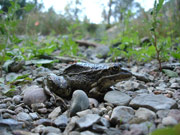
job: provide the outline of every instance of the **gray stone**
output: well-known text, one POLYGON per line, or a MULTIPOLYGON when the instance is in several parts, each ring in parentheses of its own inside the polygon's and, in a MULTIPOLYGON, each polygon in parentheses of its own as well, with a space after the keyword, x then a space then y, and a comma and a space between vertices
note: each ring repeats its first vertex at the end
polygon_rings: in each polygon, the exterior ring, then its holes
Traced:
POLYGON ((167 110, 160 110, 156 112, 156 113, 158 117, 158 118, 162 118, 167 117, 168 114, 170 110, 169 109, 167 110))
POLYGON ((156 118, 156 114, 152 111, 148 109, 144 108, 140 108, 136 111, 135 116, 138 118, 140 118, 144 120, 154 120, 156 118))
POLYGON ((61 115, 54 120, 55 125, 58 127, 65 128, 66 127, 69 120, 67 116, 64 114, 61 115))
POLYGON ((77 112, 77 115, 80 117, 85 116, 87 114, 92 114, 93 113, 92 110, 88 109, 84 110, 80 112, 77 112))
POLYGON ((166 126, 173 126, 177 124, 178 124, 177 119, 176 121, 173 117, 169 116, 162 119, 162 124, 166 126))
POLYGON ((39 118, 40 117, 36 114, 38 113, 29 113, 29 114, 33 120, 35 120, 39 118))
POLYGON ((155 124, 150 122, 144 122, 140 124, 134 124, 130 125, 130 131, 135 130, 136 130, 143 134, 144 135, 148 135, 150 133, 155 130, 155 124))
POLYGON ((95 133, 90 131, 84 131, 79 134, 81 135, 99 135, 95 133))
POLYGON ((146 94, 142 94, 135 97, 135 98, 131 100, 130 105, 131 107, 135 108, 144 107, 152 110, 155 111, 166 109, 176 108, 177 106, 176 101, 167 97, 166 97, 162 95, 146 94))
POLYGON ((39 135, 39 133, 32 133, 27 131, 19 130, 13 130, 13 134, 16 135, 39 135))
MULTIPOLYGON (((18 129, 22 128, 23 124, 23 122, 20 122, 13 119, 0 119, 0 129, 2 128, 9 127, 14 129, 18 128, 18 129)), ((1 131, 2 130, 0 130, 0 131, 1 131)))
POLYGON ((98 133, 105 133, 103 132, 109 128, 106 127, 101 125, 95 124, 93 124, 92 129, 94 131, 98 133))
POLYGON ((34 122, 34 125, 41 125, 50 126, 54 124, 50 119, 48 119, 42 118, 34 122))
POLYGON ((72 131, 76 125, 76 121, 80 118, 77 116, 75 116, 71 118, 66 127, 63 133, 65 134, 65 135, 70 133, 70 131, 72 131))
POLYGON ((13 98, 14 103, 16 104, 20 104, 21 100, 22 100, 22 96, 18 95, 15 95, 13 98))
POLYGON ((57 117, 61 112, 61 108, 60 107, 56 107, 48 116, 49 119, 53 119, 53 121, 56 117, 57 119, 57 117))
POLYGON ((43 128, 43 133, 47 133, 45 134, 49 133, 53 133, 60 134, 61 132, 62 131, 58 128, 52 127, 53 126, 48 126, 43 128))
POLYGON ((122 133, 119 129, 115 128, 110 128, 106 130, 105 131, 106 135, 125 135, 123 134, 122 133))
POLYGON ((67 134, 64 135, 81 135, 81 133, 77 131, 73 131, 67 134))
MULTIPOLYGON (((68 135, 81 135, 81 133, 77 131, 73 131, 67 134, 68 135)), ((65 135, 66 135, 66 134, 65 133, 65 135)))
POLYGON ((115 85, 117 88, 117 89, 122 90, 130 91, 131 90, 146 89, 148 88, 144 85, 140 83, 133 81, 130 80, 125 82, 120 82, 115 85))
POLYGON ((110 91, 106 93, 104 97, 104 100, 108 102, 118 106, 118 105, 122 105, 125 106, 123 105, 128 105, 129 101, 130 103, 131 97, 126 94, 119 91, 110 91))
POLYGON ((134 116, 135 111, 130 107, 124 106, 118 106, 114 108, 111 116, 111 123, 114 125, 118 124, 122 122, 123 123, 125 123, 132 119, 134 116))
POLYGON ((100 116, 96 114, 88 114, 84 116, 77 120, 76 123, 80 128, 86 128, 91 126, 95 123, 100 119, 100 116))
POLYGON ((146 83, 152 81, 150 78, 152 77, 148 77, 151 75, 145 74, 136 73, 134 72, 133 74, 136 78, 138 80, 146 82, 146 83))
POLYGON ((39 87, 35 85, 30 87, 29 87, 24 90, 24 94, 23 101, 24 103, 30 106, 31 104, 38 103, 43 103, 47 100, 47 96, 44 91, 43 88, 39 88, 39 87))
POLYGON ((70 112, 70 116, 72 116, 76 115, 77 112, 87 109, 89 106, 89 100, 87 95, 84 91, 80 90, 76 90, 76 92, 75 90, 72 96, 72 99, 69 114, 70 112))
POLYGON ((173 109, 169 111, 168 116, 170 116, 174 118, 174 119, 178 121, 179 124, 180 120, 180 110, 176 109, 173 109))
POLYGON ((97 100, 93 98, 89 98, 90 108, 97 107, 99 103, 98 102, 97 100))
POLYGON ((23 121, 27 121, 32 120, 32 119, 29 114, 24 112, 20 112, 19 114, 18 112, 16 119, 17 117, 17 120, 23 121))
POLYGON ((101 117, 98 124, 102 125, 106 127, 110 127, 110 122, 105 118, 101 117))

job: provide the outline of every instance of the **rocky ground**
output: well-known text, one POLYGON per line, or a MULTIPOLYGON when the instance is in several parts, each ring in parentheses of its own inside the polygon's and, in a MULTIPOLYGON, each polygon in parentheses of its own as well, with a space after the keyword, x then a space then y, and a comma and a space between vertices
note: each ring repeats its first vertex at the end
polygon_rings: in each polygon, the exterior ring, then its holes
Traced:
MULTIPOLYGON (((73 94, 73 97, 68 100, 64 99, 68 105, 68 109, 64 107, 61 100, 54 101, 46 95, 42 86, 42 80, 47 74, 52 73, 58 74, 60 72, 73 60, 66 58, 67 59, 62 59, 60 63, 54 63, 52 67, 48 68, 43 66, 39 67, 26 61, 21 68, 15 70, 11 67, 10 72, 2 74, 7 81, 10 80, 15 76, 29 74, 28 77, 32 79, 23 81, 20 79, 13 82, 11 86, 16 86, 16 90, 11 98, 3 95, 0 96, 0 135, 78 135, 96 135, 100 134, 109 135, 146 135, 158 128, 177 125, 180 121, 180 63, 173 59, 167 63, 163 63, 163 69, 165 69, 163 73, 157 70, 158 65, 156 61, 148 62, 150 63, 140 64, 133 61, 129 62, 123 58, 120 61, 127 69, 137 75, 129 80, 120 82, 110 88, 113 89, 106 93, 104 97, 102 97, 103 101, 100 102, 92 98, 88 98, 86 94, 81 90, 77 91, 73 94), (81 104, 81 110, 72 117, 67 114, 70 108, 76 109, 81 104)), ((103 62, 108 59, 107 57, 108 47, 102 47, 96 48, 96 51, 90 49, 86 49, 82 47, 81 50, 91 61, 96 63, 103 62), (101 53, 102 58, 97 58, 95 52, 101 53)), ((1 94, 9 88, 5 86, 0 88, 1 94)))

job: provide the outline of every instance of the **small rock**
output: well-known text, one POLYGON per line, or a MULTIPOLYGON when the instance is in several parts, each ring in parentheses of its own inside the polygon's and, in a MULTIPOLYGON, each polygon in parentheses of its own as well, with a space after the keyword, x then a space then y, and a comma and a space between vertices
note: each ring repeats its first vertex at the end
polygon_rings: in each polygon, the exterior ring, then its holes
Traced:
POLYGON ((115 85, 116 86, 118 90, 135 91, 133 90, 144 89, 148 88, 144 85, 134 81, 128 81, 124 82, 120 82, 115 85))
POLYGON ((125 135, 123 134, 122 133, 119 129, 115 128, 110 128, 106 130, 105 131, 106 135, 125 135))
POLYGON ((61 132, 62 131, 58 128, 57 128, 50 126, 46 126, 48 127, 44 127, 43 130, 43 134, 52 133, 60 134, 61 132))
POLYGON ((35 120, 39 118, 40 117, 36 114, 38 113, 29 113, 29 114, 33 120, 35 120))
POLYGON ((142 122, 144 123, 136 124, 131 124, 129 128, 130 128, 130 131, 135 130, 136 130, 140 133, 142 133, 142 135, 147 135, 153 131, 155 130, 155 124, 150 122, 142 122))
POLYGON ((180 88, 180 84, 178 83, 172 83, 170 87, 170 88, 175 89, 179 89, 180 88))
POLYGON ((77 112, 77 115, 80 117, 85 116, 87 114, 92 114, 92 110, 88 109, 85 110, 80 112, 77 112))
POLYGON ((88 114, 84 116, 77 120, 76 123, 80 128, 85 128, 89 127, 95 123, 100 119, 100 116, 96 114, 88 114))
POLYGON ((71 130, 72 131, 73 130, 76 124, 76 121, 80 118, 77 116, 75 116, 71 118, 66 127, 63 133, 65 134, 69 134, 71 130))
POLYGON ((96 124, 93 124, 92 128, 95 132, 100 133, 104 133, 104 131, 108 129, 107 127, 96 124))
POLYGON ((149 76, 151 75, 146 74, 134 73, 133 74, 136 78, 138 80, 143 81, 147 83, 148 82, 150 82, 154 79, 150 79, 153 78, 149 76))
POLYGON ((70 109, 70 113, 69 111, 70 115, 70 116, 74 116, 77 112, 87 109, 89 106, 89 101, 88 97, 84 91, 80 90, 77 90, 73 92, 71 104, 70 109))
POLYGON ((47 96, 44 91, 43 88, 39 88, 39 87, 35 85, 30 87, 29 87, 24 90, 24 97, 23 102, 28 105, 30 106, 31 104, 38 103, 43 103, 47 100, 47 96))
POLYGON ((73 131, 69 133, 67 134, 69 135, 81 135, 81 133, 77 131, 73 131))
POLYGON ((36 121, 34 121, 34 125, 36 126, 39 125, 50 126, 55 124, 49 119, 45 119, 43 118, 41 119, 40 119, 36 121))
POLYGON ((27 121, 32 120, 32 119, 29 114, 24 112, 19 112, 21 113, 18 113, 16 118, 18 119, 16 120, 23 121, 27 121))
POLYGON ((130 107, 124 106, 118 106, 114 108, 111 116, 111 123, 114 125, 122 123, 126 123, 127 122, 134 117, 134 115, 135 111, 130 107))
POLYGON ((0 128, 3 127, 9 127, 13 129, 17 129, 15 128, 19 129, 22 128, 24 123, 22 122, 17 121, 13 119, 0 119, 0 128))
POLYGON ((89 98, 90 108, 97 107, 99 103, 98 102, 97 100, 93 98, 89 98))
POLYGON ((130 103, 131 97, 126 94, 119 91, 110 91, 106 93, 104 97, 104 100, 108 102, 118 106, 119 105, 123 105, 121 106, 128 105, 129 101, 130 103))
POLYGON ((156 111, 166 109, 176 108, 177 106, 176 101, 172 99, 166 97, 162 95, 146 94, 142 94, 135 97, 135 98, 131 100, 130 105, 130 106, 134 108, 143 107, 156 111))
POLYGON ((178 124, 177 119, 176 121, 173 117, 169 116, 162 119, 162 124, 166 126, 173 126, 177 124, 178 124))
POLYGON ((31 104, 31 109, 32 107, 33 111, 37 111, 38 109, 46 107, 45 106, 45 104, 43 103, 33 103, 35 104, 31 104))
POLYGON ((170 116, 174 118, 174 119, 178 121, 179 124, 180 120, 180 110, 176 109, 173 109, 169 111, 168 116, 170 116))
POLYGON ((60 107, 56 107, 48 116, 48 118, 54 120, 56 118, 57 118, 58 115, 61 114, 61 108, 60 107))
POLYGON ((170 110, 168 109, 166 110, 160 110, 156 112, 156 113, 159 119, 160 117, 161 119, 165 117, 167 117, 168 114, 170 110))
POLYGON ((109 121, 105 118, 101 117, 98 123, 99 124, 104 126, 108 128, 109 126, 110 128, 110 124, 109 121))
POLYGON ((84 131, 79 134, 81 135, 98 135, 96 133, 89 131, 84 131))
POLYGON ((47 113, 47 108, 41 108, 37 110, 38 113, 43 114, 47 113))
POLYGON ((136 111, 135 116, 144 120, 154 120, 156 118, 156 114, 152 111, 148 109, 144 108, 140 108, 136 111))
POLYGON ((22 99, 22 96, 18 95, 15 95, 13 98, 14 103, 16 104, 20 104, 22 99))
POLYGON ((19 130, 14 130, 13 133, 15 135, 40 135, 37 133, 32 133, 27 131, 19 130))
POLYGON ((44 125, 39 125, 37 126, 33 129, 31 131, 36 133, 40 133, 40 135, 43 131, 45 127, 44 125))
POLYGON ((65 114, 63 114, 61 115, 54 120, 54 122, 56 126, 64 129, 66 127, 69 120, 65 114))

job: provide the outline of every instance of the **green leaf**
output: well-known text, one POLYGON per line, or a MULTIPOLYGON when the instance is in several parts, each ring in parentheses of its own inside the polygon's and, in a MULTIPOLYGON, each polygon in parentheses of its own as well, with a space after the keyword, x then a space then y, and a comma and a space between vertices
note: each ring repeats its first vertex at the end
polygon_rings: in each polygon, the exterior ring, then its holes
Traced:
POLYGON ((8 68, 10 65, 11 64, 15 61, 13 60, 7 60, 3 65, 3 69, 7 72, 8 72, 8 68))
POLYGON ((163 5, 164 0, 159 0, 158 4, 157 5, 156 12, 158 13, 162 7, 163 5))
POLYGON ((167 76, 172 77, 178 77, 178 73, 167 69, 163 69, 163 71, 167 76))
POLYGON ((35 6, 34 4, 27 4, 24 8, 26 12, 30 12, 35 6))
POLYGON ((180 60, 180 54, 175 52, 172 52, 172 56, 175 58, 180 60))

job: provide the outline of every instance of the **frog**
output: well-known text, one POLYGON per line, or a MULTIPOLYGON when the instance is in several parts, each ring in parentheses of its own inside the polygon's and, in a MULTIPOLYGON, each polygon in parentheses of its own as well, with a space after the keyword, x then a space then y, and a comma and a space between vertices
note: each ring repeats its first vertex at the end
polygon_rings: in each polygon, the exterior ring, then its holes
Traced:
POLYGON ((46 78, 44 80, 44 87, 46 91, 46 94, 48 91, 49 95, 52 95, 51 92, 56 94, 56 95, 60 97, 65 98, 71 97, 73 91, 78 90, 82 90, 87 93, 88 96, 94 98, 98 99, 105 95, 106 92, 109 91, 109 88, 118 82, 130 79, 132 77, 132 73, 126 69, 123 68, 121 63, 102 63, 98 64, 88 63, 78 62, 66 67, 63 72, 59 75, 54 74, 52 73, 48 74, 46 78))

